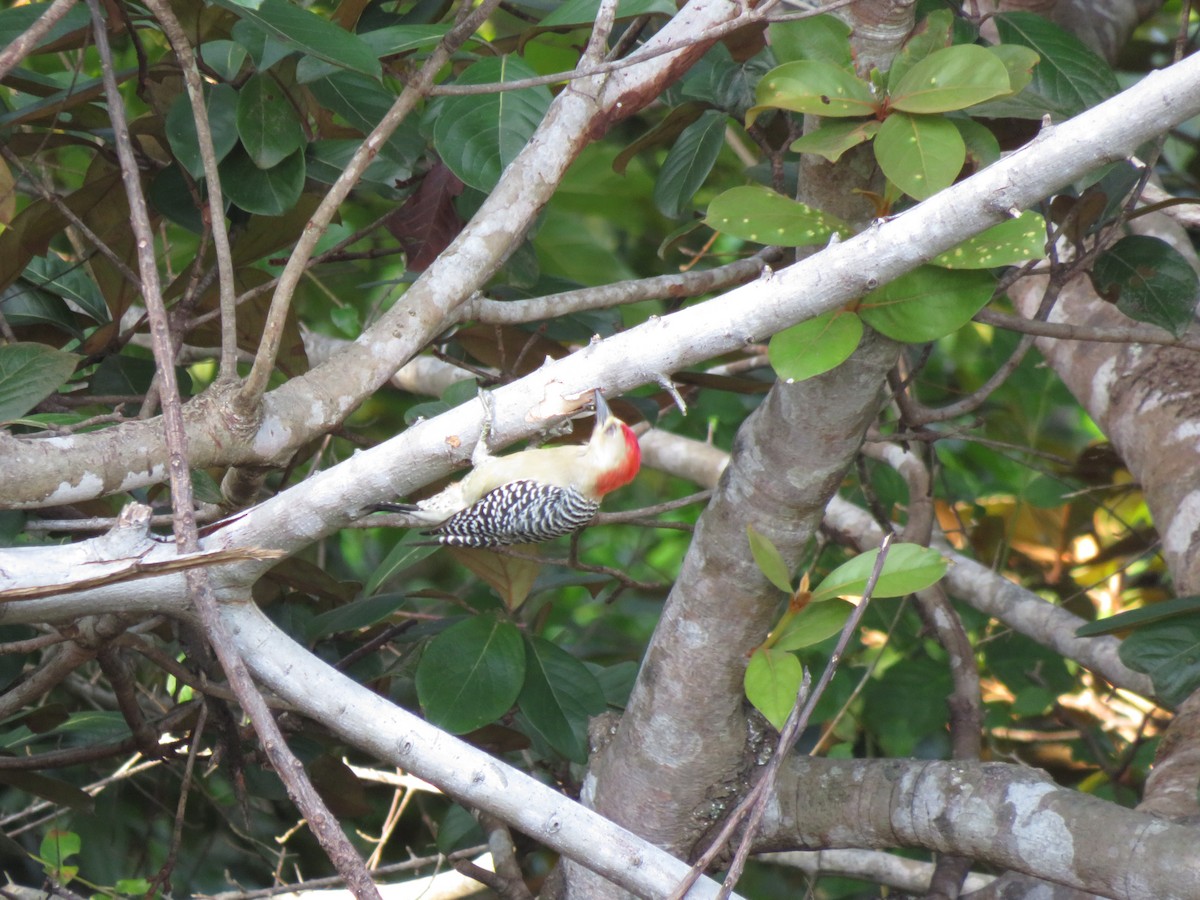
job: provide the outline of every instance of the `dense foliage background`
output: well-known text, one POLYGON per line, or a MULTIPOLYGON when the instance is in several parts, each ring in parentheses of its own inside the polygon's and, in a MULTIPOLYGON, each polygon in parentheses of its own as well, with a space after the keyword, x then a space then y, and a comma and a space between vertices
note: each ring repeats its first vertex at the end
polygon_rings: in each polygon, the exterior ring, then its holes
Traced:
MULTIPOLYGON (((1186 3, 855 3, 808 10, 784 3, 514 0, 505 2, 55 1, 0 10, 0 547, 0 816, 2 868, 15 883, 113 895, 252 892, 339 873, 365 895, 363 861, 380 883, 445 872, 447 856, 502 897, 616 895, 590 868, 648 896, 665 896, 682 871, 649 845, 695 860, 776 754, 784 762, 763 784, 741 896, 875 897, 880 885, 945 897, 968 891, 1078 890, 1104 896, 1191 897, 1200 876, 1192 826, 1165 823, 1197 813, 1195 688, 1200 685, 1200 576, 1195 572, 1196 260, 1190 239, 1197 179, 1195 17, 1186 3), (493 390, 492 445, 584 440, 591 420, 576 416, 595 386, 642 435, 645 469, 577 539, 501 553, 440 550, 368 513, 371 502, 428 494, 468 460, 483 418, 477 390, 493 390), (888 578, 862 606, 870 557, 852 578, 839 569, 896 524, 888 578), (833 680, 796 700, 805 669, 815 685, 847 637, 833 680), (776 732, 812 698, 793 751, 776 732), (1053 829, 1020 806, 1019 794, 1055 811, 1053 829), (647 840, 603 831, 582 803, 647 840), (899 760, 957 760, 958 767, 881 768, 899 760), (1143 79, 1178 60, 1170 83, 1143 79)), ((736 833, 710 861, 719 878, 739 845, 736 833)), ((445 873, 422 896, 452 896, 445 873)))

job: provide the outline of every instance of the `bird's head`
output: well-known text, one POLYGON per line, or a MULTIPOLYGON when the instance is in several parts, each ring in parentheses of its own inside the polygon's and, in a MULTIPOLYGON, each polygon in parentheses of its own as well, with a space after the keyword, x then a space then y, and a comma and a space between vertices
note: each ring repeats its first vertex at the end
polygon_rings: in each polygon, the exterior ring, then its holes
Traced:
POLYGON ((598 389, 594 392, 595 400, 595 423, 587 452, 595 466, 597 474, 593 491, 598 497, 629 483, 634 479, 640 467, 641 453, 637 437, 629 426, 614 415, 598 389))

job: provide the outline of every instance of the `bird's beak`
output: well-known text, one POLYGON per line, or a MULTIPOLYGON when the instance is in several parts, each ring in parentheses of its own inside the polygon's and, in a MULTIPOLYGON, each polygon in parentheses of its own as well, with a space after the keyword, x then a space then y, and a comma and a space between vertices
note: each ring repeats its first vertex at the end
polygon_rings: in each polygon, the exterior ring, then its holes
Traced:
POLYGON ((610 417, 611 411, 600 390, 596 389, 594 392, 595 415, 597 423, 601 423, 610 417))

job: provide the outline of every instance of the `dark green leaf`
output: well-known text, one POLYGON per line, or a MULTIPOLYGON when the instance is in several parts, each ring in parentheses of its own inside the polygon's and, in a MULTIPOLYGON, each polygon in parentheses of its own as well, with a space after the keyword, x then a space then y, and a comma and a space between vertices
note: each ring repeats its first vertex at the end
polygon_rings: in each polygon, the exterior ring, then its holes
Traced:
POLYGON ((583 663, 551 642, 531 635, 526 641, 526 666, 525 681, 518 699, 519 708, 538 733, 548 744, 573 762, 586 763, 588 754, 587 726, 589 718, 605 711, 606 705, 604 694, 595 677, 583 663))
POLYGON ((1075 37, 1041 16, 1025 12, 999 13, 994 19, 1002 44, 1017 44, 1030 48, 1039 55, 1040 61, 1034 71, 1032 83, 1022 96, 1033 95, 1030 99, 1035 102, 1040 99, 1045 112, 1059 118, 1070 117, 1114 95, 1120 89, 1115 76, 1105 61, 1075 37))
POLYGON ((883 751, 892 756, 911 756, 919 745, 943 734, 948 717, 947 697, 954 688, 946 665, 925 657, 904 659, 887 669, 885 677, 869 680, 864 691, 863 723, 878 741, 883 751))
POLYGON ((35 343, 15 343, 0 347, 0 423, 19 418, 60 387, 71 377, 79 360, 77 355, 35 343))
POLYGON ((712 228, 743 239, 767 245, 800 246, 824 243, 835 232, 849 235, 849 227, 836 218, 806 205, 789 199, 761 185, 751 185, 730 189, 711 201, 705 221, 712 228))
MULTIPOLYGON (((0 47, 9 47, 35 23, 50 6, 46 3, 31 3, 23 5, 14 5, 0 11, 0 47)), ((33 48, 35 53, 41 48, 46 47, 72 33, 90 29, 91 25, 90 15, 85 4, 68 9, 66 13, 33 48)))
POLYGON ((90 812, 94 804, 94 800, 92 796, 67 782, 32 771, 0 771, 0 783, 50 802, 55 805, 70 808, 80 812, 90 812))
POLYGON ((112 320, 104 298, 94 280, 83 266, 73 264, 52 253, 45 256, 32 258, 23 273, 28 280, 45 290, 73 303, 94 321, 102 324, 112 320))
POLYGON ((881 170, 901 190, 918 200, 925 199, 954 183, 966 159, 966 147, 960 132, 949 119, 941 116, 894 113, 883 122, 875 138, 874 151, 881 170))
POLYGON ((654 189, 654 202, 661 213, 668 218, 676 218, 707 179, 724 143, 727 119, 723 113, 711 110, 702 114, 699 119, 684 129, 665 159, 654 189))
POLYGON ((1200 596, 1191 595, 1159 602, 1136 609, 1128 610, 1081 626, 1075 632, 1078 637, 1089 637, 1107 634, 1137 627, 1187 614, 1200 613, 1200 596))
MULTIPOLYGON (((438 153, 458 178, 471 187, 486 192, 494 187, 504 169, 523 148, 549 108, 551 96, 547 88, 539 87, 481 95, 449 97, 438 110, 434 121, 433 140, 438 153)), ((499 83, 530 77, 537 74, 530 66, 518 57, 508 55, 483 60, 468 67, 456 80, 455 84, 478 84, 499 83)))
POLYGON ((1097 291, 1130 318, 1162 327, 1179 338, 1192 321, 1200 290, 1200 279, 1184 257, 1166 242, 1156 237, 1129 234, 1098 257, 1092 271, 1092 279, 1097 291))
POLYGON ((1200 686, 1200 617, 1175 617, 1165 621, 1155 622, 1137 630, 1120 644, 1119 656, 1127 666, 1150 677, 1159 701, 1171 706, 1178 706, 1200 686))
POLYGON ((373 596, 365 596, 359 599, 316 616, 308 623, 305 629, 306 636, 312 640, 332 634, 347 632, 369 627, 385 619, 393 613, 405 602, 406 598, 403 594, 386 593, 373 596))
POLYGON ((780 378, 790 383, 804 380, 831 370, 849 358, 860 342, 863 330, 861 319, 851 311, 834 310, 779 332, 772 337, 768 346, 768 354, 772 367, 780 378))
POLYGON ((403 571, 438 550, 437 544, 430 544, 427 538, 415 530, 409 532, 401 541, 397 543, 371 574, 363 589, 364 596, 371 596, 388 580, 397 573, 403 571))
POLYGON ((237 115, 237 129, 244 148, 257 167, 265 170, 270 169, 304 146, 305 136, 299 120, 285 93, 271 76, 253 75, 238 92, 237 115))
POLYGON ((803 680, 803 667, 797 657, 786 651, 758 648, 751 656, 744 677, 744 688, 748 700, 777 730, 781 730, 796 702, 798 693, 803 680))
POLYGON ((213 40, 201 44, 197 47, 197 51, 206 65, 227 81, 234 81, 238 76, 247 56, 244 46, 232 40, 213 40))
POLYGON ((759 84, 756 94, 756 104, 747 115, 746 124, 748 128, 763 110, 773 108, 830 117, 870 116, 875 114, 878 103, 869 85, 847 70, 830 63, 812 60, 802 60, 781 65, 765 75, 759 84))
POLYGON ((350 69, 378 79, 381 73, 380 64, 369 47, 357 37, 314 13, 283 0, 265 0, 254 9, 232 0, 212 0, 218 5, 233 12, 245 21, 251 22, 275 40, 303 53, 344 69, 350 69))
MULTIPOLYGON (((238 139, 238 94, 229 85, 206 85, 205 102, 215 155, 218 164, 233 149, 238 139)), ((203 164, 201 160, 195 123, 190 102, 186 93, 180 93, 172 104, 166 119, 166 135, 177 160, 197 180, 204 178, 203 164)))
MULTIPOLYGON (((565 0, 539 22, 542 27, 558 27, 566 25, 583 25, 595 22, 601 0, 565 0)), ((669 17, 675 14, 676 10, 675 6, 667 0, 620 0, 616 12, 617 19, 655 13, 669 17)))
POLYGON ((751 552, 760 570, 774 586, 790 595, 792 591, 790 570, 775 545, 764 535, 755 530, 752 525, 746 525, 751 552))
POLYGON ((984 231, 930 261, 931 265, 952 269, 985 269, 1011 265, 1018 265, 1043 256, 1047 237, 1045 223, 1041 215, 1030 211, 1025 211, 1017 218, 1008 220, 984 231))
MULTIPOLYGON (((376 58, 390 57, 436 46, 450 28, 444 24, 398 24, 379 29, 358 33, 357 37, 367 46, 376 58)), ((297 65, 296 80, 302 84, 333 74, 340 69, 313 56, 304 56, 297 65)))
POLYGON ((898 278, 863 298, 856 312, 871 327, 896 340, 912 343, 925 343, 953 333, 964 325, 990 301, 994 288, 994 280, 988 272, 979 270, 952 270, 931 266, 923 266, 898 278))
POLYGON ((61 296, 40 288, 23 278, 19 278, 0 294, 0 309, 10 326, 50 325, 76 338, 83 338, 73 312, 61 296))
POLYGON ((513 625, 490 616, 478 616, 455 625, 434 638, 425 651, 417 668, 416 687, 421 704, 431 722, 454 734, 466 733, 496 720, 509 710, 518 697, 525 679, 525 651, 519 630, 513 625))
POLYGON ((941 113, 964 108, 1010 92, 1010 85, 1007 70, 999 58, 981 46, 971 44, 949 47, 939 50, 912 66, 890 92, 891 108, 915 114, 941 113))
POLYGON ((223 189, 230 200, 246 212, 269 216, 279 216, 294 207, 303 189, 306 169, 303 150, 298 150, 274 167, 266 170, 261 169, 240 149, 230 154, 221 164, 220 170, 223 189))

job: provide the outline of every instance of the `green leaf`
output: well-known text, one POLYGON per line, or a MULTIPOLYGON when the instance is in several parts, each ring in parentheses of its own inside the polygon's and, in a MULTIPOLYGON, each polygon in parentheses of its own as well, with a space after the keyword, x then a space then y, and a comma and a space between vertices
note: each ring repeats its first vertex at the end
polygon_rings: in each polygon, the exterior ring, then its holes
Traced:
POLYGON ((889 94, 895 94, 897 86, 901 80, 916 64, 935 52, 951 45, 952 40, 953 14, 946 9, 932 11, 906 41, 900 52, 896 55, 887 74, 889 94))
POLYGON ((677 218, 707 178, 724 144, 727 118, 720 111, 708 110, 682 132, 665 159, 654 188, 653 198, 656 206, 663 215, 669 218, 677 218))
POLYGON ((363 589, 364 596, 371 596, 387 581, 397 573, 403 571, 432 554, 439 546, 431 543, 417 531, 413 530, 394 546, 384 559, 371 574, 363 589))
POLYGON ((106 302, 95 281, 88 273, 85 267, 63 259, 54 252, 45 256, 32 258, 24 271, 23 276, 41 288, 71 302, 94 321, 101 324, 112 321, 106 302))
POLYGON ((850 70, 853 64, 849 41, 850 27, 834 15, 823 14, 801 20, 770 23, 769 30, 771 49, 779 62, 784 63, 804 59, 824 62, 850 70))
POLYGON ((751 185, 729 189, 710 202, 705 223, 715 229, 742 239, 768 245, 801 246, 825 243, 833 233, 850 234, 850 228, 835 217, 783 196, 764 186, 751 185))
MULTIPOLYGON (((367 46, 374 57, 383 58, 434 47, 442 40, 449 28, 446 24, 398 24, 358 33, 357 37, 367 46)), ((325 77, 340 69, 312 56, 305 56, 299 62, 296 69, 296 82, 303 84, 325 77)))
POLYGON ((78 866, 65 864, 66 858, 79 854, 81 847, 81 841, 79 835, 73 832, 55 828, 48 831, 39 848, 39 854, 47 874, 65 884, 74 878, 78 871, 78 866))
MULTIPOLYGON (((548 88, 538 87, 482 95, 449 97, 437 110, 433 131, 434 145, 443 160, 461 181, 481 191, 488 192, 495 186, 503 170, 523 148, 549 108, 551 97, 548 88)), ((481 60, 467 68, 454 82, 462 85, 500 83, 533 76, 538 74, 519 57, 507 55, 481 60)))
MULTIPOLYGON (((594 23, 599 9, 600 0, 564 0, 538 24, 542 27, 558 27, 566 25, 582 25, 594 23)), ((670 17, 676 13, 676 7, 667 0, 620 0, 616 12, 617 18, 628 18, 636 16, 656 13, 670 17)))
POLYGON ((49 325, 81 340, 83 336, 77 323, 75 315, 63 298, 55 293, 40 288, 23 278, 19 278, 0 293, 0 309, 11 327, 49 325))
POLYGON ((1178 706, 1200 686, 1200 617, 1175 617, 1169 620, 1153 623, 1137 630, 1120 643, 1119 656, 1125 665, 1150 677, 1159 700, 1171 706, 1178 706))
POLYGON ((744 687, 747 698, 754 707, 759 710, 777 730, 781 730, 796 702, 798 693, 803 680, 803 666, 791 652, 758 648, 751 656, 744 677, 744 687))
POLYGON ((1047 236, 1044 220, 1040 214, 1026 210, 1017 218, 1008 220, 986 230, 931 260, 929 264, 950 269, 985 269, 1010 265, 1019 265, 1044 255, 1047 236))
POLYGON ((817 644, 836 634, 840 633, 855 607, 852 603, 839 599, 834 599, 826 602, 810 603, 794 616, 775 642, 772 649, 783 651, 794 651, 817 644))
POLYGON ((761 79, 756 92, 756 104, 747 114, 746 126, 751 126, 761 110, 773 108, 830 117, 873 116, 879 104, 869 85, 847 70, 827 62, 812 60, 801 60, 778 66, 761 79))
POLYGON ((1200 596, 1192 595, 1155 603, 1136 609, 1128 610, 1084 625, 1078 628, 1075 633, 1077 637, 1089 637, 1107 634, 1137 627, 1187 614, 1200 613, 1200 596))
POLYGON ((1041 58, 1035 50, 1018 44, 988 45, 985 49, 997 57, 1005 67, 1008 73, 1011 91, 1015 94, 1021 92, 1032 82, 1034 71, 1041 58))
POLYGON ((301 124, 286 94, 271 76, 255 75, 250 77, 238 93, 237 112, 237 129, 244 148, 255 165, 260 169, 269 170, 305 145, 305 137, 301 124))
POLYGON ((894 113, 883 122, 875 138, 874 149, 877 162, 887 178, 907 194, 919 200, 924 200, 953 183, 961 170, 966 158, 966 147, 960 132, 949 119, 939 116, 894 113))
POLYGON ((407 599, 404 594, 387 593, 374 596, 365 596, 351 602, 315 616, 305 627, 305 635, 310 640, 369 627, 385 619, 397 610, 407 599))
POLYGON ((793 142, 790 148, 793 152, 806 152, 820 155, 832 163, 837 161, 848 150, 875 137, 879 130, 881 123, 873 118, 868 120, 851 120, 830 122, 812 131, 793 142))
POLYGON ((1043 17, 1030 13, 1000 13, 992 18, 1002 43, 1022 45, 1036 52, 1041 60, 1034 70, 1032 82, 1022 96, 1040 104, 1040 108, 1059 119, 1070 117, 1101 102, 1119 91, 1119 84, 1107 63, 1075 37, 1043 17))
POLYGON ((1011 92, 1007 69, 1001 60, 982 46, 970 44, 949 47, 936 51, 911 67, 890 92, 890 106, 894 109, 917 114, 938 113, 961 109, 1011 92))
POLYGON ((239 207, 247 212, 268 216, 279 216, 293 208, 301 195, 304 185, 306 169, 303 150, 298 150, 275 166, 265 170, 258 167, 243 150, 237 149, 226 158, 219 168, 223 188, 227 197, 239 207))
POLYGON ((1158 238, 1141 235, 1131 235, 1123 238, 1097 258, 1091 276, 1097 292, 1116 305, 1121 312, 1133 319, 1162 327, 1177 337, 1181 336, 1192 321, 1200 289, 1200 279, 1184 257, 1166 242, 1158 238))
POLYGON ((952 270, 931 266, 923 266, 898 278, 864 297, 857 310, 858 315, 871 327, 893 339, 910 343, 922 343, 935 340, 958 330, 990 301, 994 287, 994 280, 988 272, 975 270, 952 270))
POLYGON ((466 733, 496 720, 509 710, 519 695, 525 678, 526 662, 522 638, 516 626, 489 616, 477 616, 451 627, 433 639, 423 654, 416 673, 417 694, 428 719, 436 725, 454 734, 466 733))
POLYGON ((845 310, 833 310, 779 332, 771 338, 768 347, 768 356, 773 368, 779 377, 789 383, 802 381, 833 369, 849 358, 860 342, 863 330, 862 321, 855 313, 845 310))
POLYGON ((912 756, 920 744, 930 740, 944 739, 948 714, 947 697, 954 688, 947 666, 926 656, 913 659, 902 659, 888 669, 883 677, 869 680, 863 693, 862 722, 889 756, 900 757, 912 756))
MULTIPOLYGON (((227 81, 232 81, 236 80, 246 59, 247 54, 245 48, 237 42, 230 40, 213 40, 200 44, 196 49, 204 63, 227 81)), ((232 87, 223 85, 233 91, 232 87)))
POLYGON ((526 668, 525 681, 518 699, 519 708, 541 737, 552 747, 574 763, 586 763, 588 754, 587 726, 589 718, 605 711, 606 701, 599 682, 583 663, 551 642, 537 636, 529 636, 526 641, 526 668))
POLYGON ((973 119, 955 117, 950 119, 962 136, 966 149, 967 161, 976 172, 980 171, 1000 159, 1001 151, 995 134, 985 126, 973 119))
MULTIPOLYGON (((914 544, 898 543, 891 546, 884 564, 884 568, 872 594, 875 599, 903 596, 933 585, 942 578, 947 568, 947 560, 935 550, 914 544)), ((812 602, 816 603, 839 597, 862 595, 875 565, 880 550, 876 549, 855 557, 829 574, 813 592, 812 602)))
POLYGON ((747 532, 752 555, 760 570, 774 586, 790 595, 792 591, 790 570, 778 550, 769 538, 755 530, 752 525, 747 525, 747 532))
POLYGON ((371 49, 359 38, 318 15, 284 0, 264 0, 254 8, 231 0, 212 0, 218 5, 233 12, 244 21, 254 24, 272 38, 293 49, 341 68, 353 70, 377 79, 381 76, 381 66, 371 49))
MULTIPOLYGON (((217 163, 226 157, 238 141, 238 93, 229 85, 205 85, 205 105, 217 163)), ((166 135, 175 157, 194 179, 202 179, 204 175, 195 123, 190 102, 186 93, 180 93, 173 102, 166 118, 166 135)))
POLYGON ((37 343, 19 342, 0 347, 0 423, 20 418, 70 379, 81 357, 37 343))
MULTIPOLYGON (((9 7, 0 11, 0 47, 9 47, 20 37, 44 14, 49 7, 46 3, 31 3, 26 5, 9 7)), ((85 6, 75 6, 68 9, 65 16, 53 25, 50 29, 33 48, 35 52, 58 41, 70 33, 90 29, 91 25, 90 14, 85 6)))

